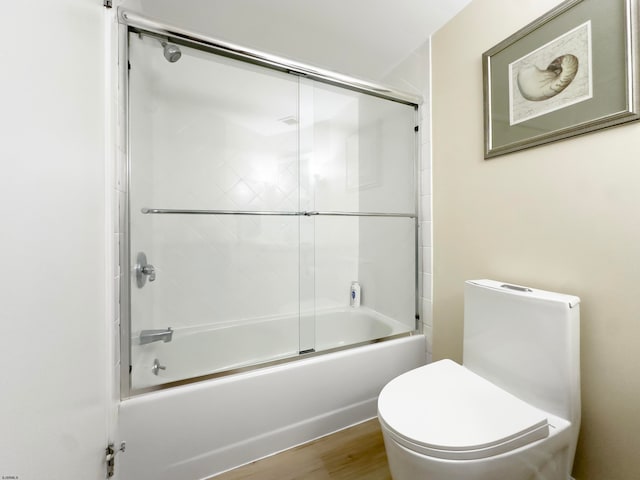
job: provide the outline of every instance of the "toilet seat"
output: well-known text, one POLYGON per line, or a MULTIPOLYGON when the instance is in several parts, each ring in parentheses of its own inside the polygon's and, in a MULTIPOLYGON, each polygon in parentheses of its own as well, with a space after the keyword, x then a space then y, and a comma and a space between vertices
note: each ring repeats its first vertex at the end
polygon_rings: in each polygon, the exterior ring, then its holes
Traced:
POLYGON ((395 441, 407 449, 433 457, 454 460, 480 459, 504 453, 549 436, 548 414, 519 399, 464 367, 450 360, 442 360, 408 372, 392 380, 381 392, 378 402, 378 415, 384 430, 395 441))

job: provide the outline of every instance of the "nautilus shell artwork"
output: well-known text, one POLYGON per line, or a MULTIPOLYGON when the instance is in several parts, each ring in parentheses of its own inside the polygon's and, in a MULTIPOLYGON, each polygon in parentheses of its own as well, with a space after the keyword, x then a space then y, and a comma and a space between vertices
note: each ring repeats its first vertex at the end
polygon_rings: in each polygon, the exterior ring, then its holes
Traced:
POLYGON ((525 99, 532 101, 542 101, 553 97, 566 89, 576 76, 579 66, 579 62, 576 56, 570 54, 566 54, 555 58, 544 71, 534 65, 527 65, 521 68, 517 75, 517 83, 519 91, 525 99))

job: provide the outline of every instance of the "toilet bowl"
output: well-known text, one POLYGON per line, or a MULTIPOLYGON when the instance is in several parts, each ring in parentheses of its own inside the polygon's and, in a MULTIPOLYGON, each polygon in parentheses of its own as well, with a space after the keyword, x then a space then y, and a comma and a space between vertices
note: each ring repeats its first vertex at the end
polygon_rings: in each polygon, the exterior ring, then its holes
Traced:
POLYGON ((574 296, 553 293, 487 280, 478 280, 465 283, 465 321, 463 366, 451 360, 443 360, 409 371, 386 384, 379 397, 378 412, 392 477, 396 480, 569 480, 580 422, 579 337, 579 299, 574 296))

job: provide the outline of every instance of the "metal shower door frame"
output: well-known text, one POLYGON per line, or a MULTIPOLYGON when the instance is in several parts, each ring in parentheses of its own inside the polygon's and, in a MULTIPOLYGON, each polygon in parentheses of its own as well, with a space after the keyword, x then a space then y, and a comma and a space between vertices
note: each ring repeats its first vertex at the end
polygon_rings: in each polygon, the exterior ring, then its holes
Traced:
POLYGON ((119 224, 124 228, 119 242, 120 342, 120 398, 124 399, 136 394, 168 388, 178 385, 256 369, 338 351, 377 342, 390 340, 422 332, 420 291, 421 285, 420 278, 419 211, 420 201, 419 162, 420 157, 419 126, 420 122, 419 109, 422 100, 420 96, 304 64, 216 39, 149 19, 128 10, 118 8, 120 83, 118 97, 121 101, 120 124, 118 132, 126 151, 119 153, 119 161, 124 172, 126 189, 119 207, 119 224), (131 285, 132 281, 130 239, 130 209, 129 198, 131 187, 129 68, 129 32, 161 37, 177 44, 299 76, 414 107, 415 115, 414 183, 415 203, 415 213, 341 212, 318 211, 274 212, 234 212, 219 210, 175 210, 145 209, 144 214, 182 214, 249 215, 253 214, 309 216, 323 215, 336 216, 368 216, 413 218, 415 226, 415 330, 406 334, 400 334, 378 340, 364 342, 280 360, 273 361, 142 389, 131 389, 131 285))

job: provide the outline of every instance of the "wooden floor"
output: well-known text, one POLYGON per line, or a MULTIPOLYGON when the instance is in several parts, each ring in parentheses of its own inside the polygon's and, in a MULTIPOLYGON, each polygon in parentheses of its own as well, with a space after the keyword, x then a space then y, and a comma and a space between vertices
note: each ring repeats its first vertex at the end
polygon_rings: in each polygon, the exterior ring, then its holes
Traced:
POLYGON ((391 480, 381 432, 377 418, 312 442, 213 477, 209 480, 327 480, 391 480))

